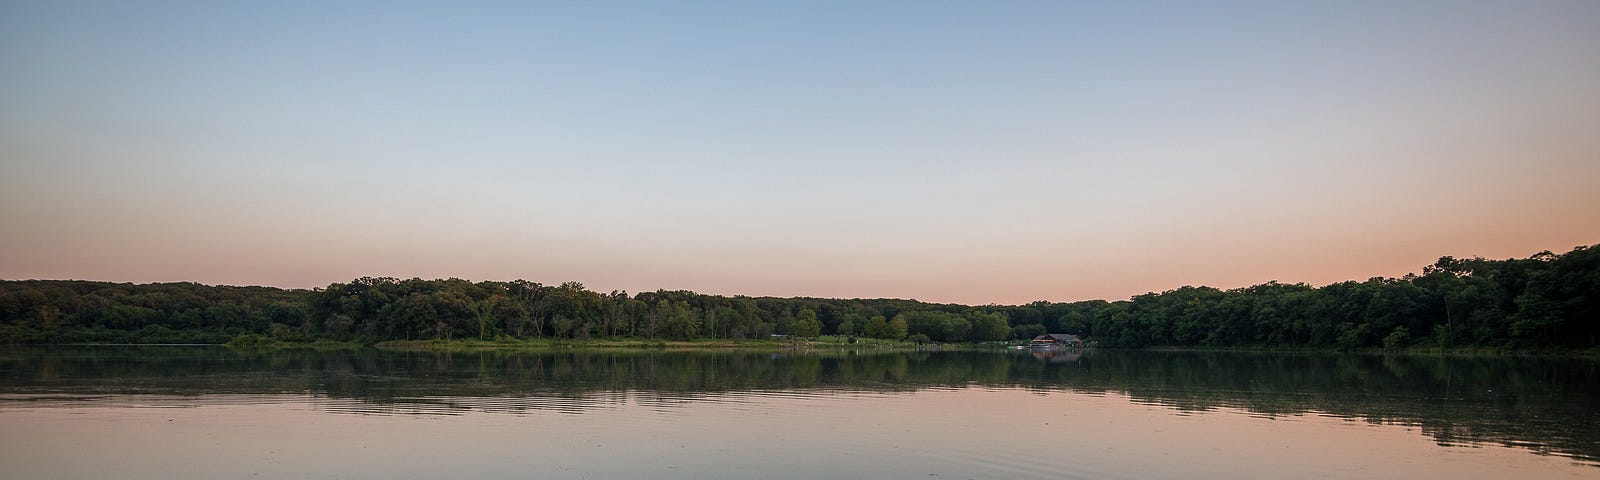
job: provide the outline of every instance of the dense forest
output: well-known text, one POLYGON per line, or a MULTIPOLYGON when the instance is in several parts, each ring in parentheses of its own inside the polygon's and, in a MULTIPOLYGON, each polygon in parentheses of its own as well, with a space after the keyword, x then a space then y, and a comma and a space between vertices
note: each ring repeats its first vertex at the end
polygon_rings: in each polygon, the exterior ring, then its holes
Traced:
POLYGON ((1600 247, 1579 247, 1562 255, 1543 251, 1525 259, 1442 258, 1419 274, 1336 283, 1320 287, 1272 282, 1230 290, 1191 286, 1114 301, 1036 302, 1018 306, 937 304, 897 299, 840 299, 725 296, 676 291, 599 293, 573 282, 550 286, 521 280, 508 282, 367 278, 306 290, 171 283, 141 285, 86 281, 28 280, 0 281, 0 343, 222 343, 243 335, 262 335, 284 341, 323 339, 368 343, 390 340, 540 338, 754 339, 776 334, 804 337, 834 335, 933 342, 979 342, 1031 337, 1043 333, 1074 333, 1105 347, 1175 346, 1398 349, 1417 346, 1540 349, 1590 348, 1600 344, 1600 247))

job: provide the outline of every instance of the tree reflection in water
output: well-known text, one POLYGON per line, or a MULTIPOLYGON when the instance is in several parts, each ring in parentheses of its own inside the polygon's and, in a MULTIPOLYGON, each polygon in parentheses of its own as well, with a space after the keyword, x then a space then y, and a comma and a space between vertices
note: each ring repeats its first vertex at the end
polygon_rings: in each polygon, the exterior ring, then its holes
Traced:
POLYGON ((1600 364, 1591 360, 1562 358, 1394 356, 1333 354, 1086 350, 981 352, 677 352, 667 351, 461 352, 315 351, 239 352, 217 347, 28 347, 0 350, 0 408, 70 395, 139 394, 202 396, 250 394, 311 394, 376 406, 405 407, 412 413, 447 413, 465 408, 502 413, 548 408, 576 414, 633 396, 650 398, 665 405, 757 392, 911 392, 931 388, 994 387, 1101 394, 1120 393, 1140 402, 1189 413, 1233 407, 1264 416, 1316 414, 1417 427, 1441 445, 1497 443, 1594 463, 1600 458, 1600 364))

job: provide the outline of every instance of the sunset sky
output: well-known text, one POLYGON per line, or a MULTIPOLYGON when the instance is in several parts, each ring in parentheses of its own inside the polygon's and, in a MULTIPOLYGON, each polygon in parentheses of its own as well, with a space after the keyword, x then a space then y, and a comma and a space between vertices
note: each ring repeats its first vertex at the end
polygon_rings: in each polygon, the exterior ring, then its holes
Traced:
POLYGON ((1480 1, 1431 2, 521 2, 411 2, 7 1, 0 4, 0 277, 315 287, 367 276, 582 282, 595 291, 677 289, 728 295, 891 297, 972 304, 1111 299, 1194 284, 1231 288, 1274 280, 1316 284, 1416 272, 1442 255, 1509 258, 1600 243, 1600 1, 1480 1))

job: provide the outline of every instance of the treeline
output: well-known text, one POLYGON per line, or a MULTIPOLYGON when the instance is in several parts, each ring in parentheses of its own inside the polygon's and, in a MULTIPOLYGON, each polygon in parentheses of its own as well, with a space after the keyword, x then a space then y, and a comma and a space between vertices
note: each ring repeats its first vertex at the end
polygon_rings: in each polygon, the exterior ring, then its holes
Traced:
POLYGON ((550 286, 521 280, 509 282, 365 278, 308 291, 179 283, 141 285, 83 281, 0 281, 0 343, 220 343, 242 335, 261 335, 287 341, 319 339, 366 342, 383 340, 630 337, 654 339, 753 339, 778 334, 806 337, 836 335, 935 342, 989 341, 1031 337, 1043 333, 1074 333, 1108 347, 1172 346, 1334 348, 1477 347, 1519 349, 1596 347, 1600 320, 1600 248, 1579 247, 1565 254, 1542 252, 1525 259, 1443 258, 1414 275, 1337 283, 1321 287, 1273 282, 1231 290, 1191 286, 1119 301, 1038 302, 1017 306, 968 306, 893 299, 837 299, 724 296, 675 291, 599 293, 573 282, 550 286))

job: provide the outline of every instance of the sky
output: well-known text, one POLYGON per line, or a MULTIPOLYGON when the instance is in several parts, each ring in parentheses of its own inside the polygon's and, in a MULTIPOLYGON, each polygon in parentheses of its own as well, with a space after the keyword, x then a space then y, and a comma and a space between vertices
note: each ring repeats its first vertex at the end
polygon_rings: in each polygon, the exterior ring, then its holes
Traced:
POLYGON ((1094 2, 825 2, 304 2, 0 1, 0 277, 316 287, 368 276, 581 282, 594 291, 688 290, 723 295, 901 298, 974 304, 1115 299, 1191 285, 1234 288, 1272 281, 1320 284, 1418 272, 1441 256, 1513 258, 1600 242, 1600 1, 1094 2))

